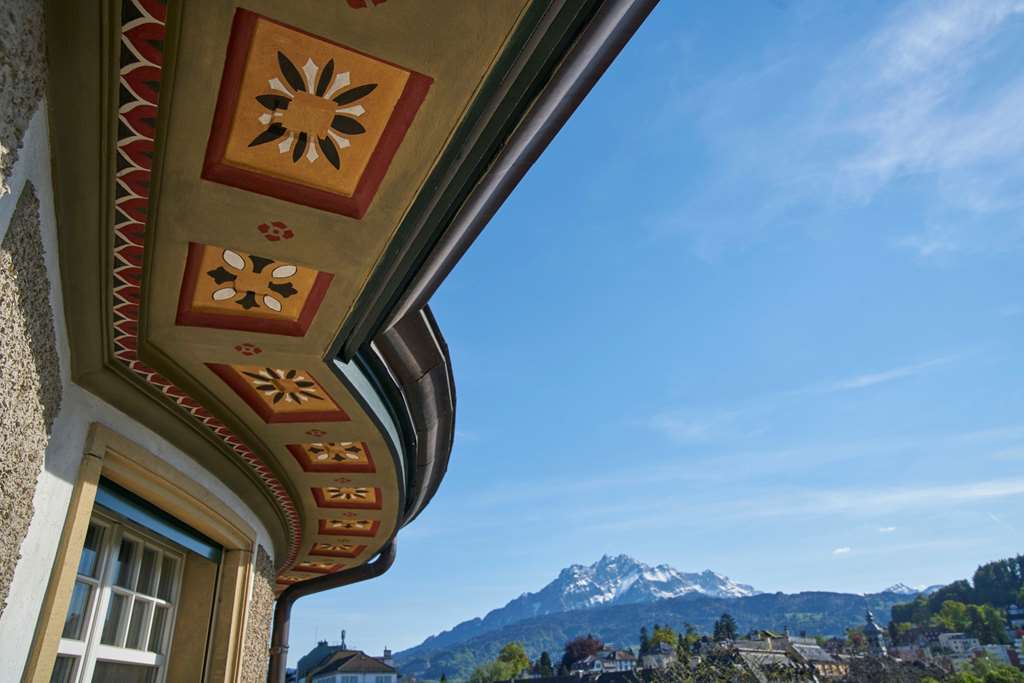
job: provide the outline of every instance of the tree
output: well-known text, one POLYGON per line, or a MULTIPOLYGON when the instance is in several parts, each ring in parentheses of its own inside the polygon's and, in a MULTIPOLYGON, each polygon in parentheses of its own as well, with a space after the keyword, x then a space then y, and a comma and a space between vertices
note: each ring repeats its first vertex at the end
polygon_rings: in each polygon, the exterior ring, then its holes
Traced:
POLYGON ((440 678, 440 683, 447 683, 448 680, 446 674, 444 673, 443 672, 440 678))
POLYGON ((678 637, 674 630, 668 626, 655 625, 649 643, 651 649, 655 648, 658 644, 663 643, 675 648, 678 642, 678 637))
POLYGON ((730 640, 736 640, 737 626, 733 617, 727 612, 722 614, 720 618, 715 622, 713 630, 713 637, 715 641, 730 640))
POLYGON ((568 642, 565 646, 562 663, 567 669, 577 662, 597 653, 604 647, 604 643, 590 634, 586 636, 578 637, 568 642))
POLYGON ((689 655, 695 653, 697 644, 700 640, 700 636, 693 624, 685 623, 683 632, 679 636, 678 648, 680 651, 680 655, 689 655))
POLYGON ((483 665, 476 667, 469 678, 470 683, 493 683, 497 681, 509 680, 515 676, 517 672, 513 671, 512 666, 499 660, 494 660, 483 665))
POLYGON ((950 678, 945 679, 946 683, 1024 683, 1024 673, 1014 667, 997 662, 986 655, 975 659, 965 668, 950 678))
POLYGON ((862 629, 858 627, 854 628, 848 628, 846 640, 849 651, 853 653, 861 653, 866 651, 867 642, 862 629))
POLYGON ((953 600, 946 600, 939 611, 930 620, 932 625, 941 627, 952 632, 962 632, 967 630, 971 623, 967 605, 961 602, 953 600))
POLYGON ((640 633, 640 638, 639 653, 642 657, 650 652, 650 643, 648 633, 646 626, 641 626, 640 633))
POLYGON ((547 651, 543 651, 540 656, 537 668, 538 674, 542 677, 550 677, 554 675, 554 668, 549 654, 547 651))
POLYGON ((528 657, 522 644, 518 642, 510 642, 503 647, 498 656, 497 661, 501 662, 509 666, 511 671, 513 671, 513 677, 519 675, 531 665, 528 657))

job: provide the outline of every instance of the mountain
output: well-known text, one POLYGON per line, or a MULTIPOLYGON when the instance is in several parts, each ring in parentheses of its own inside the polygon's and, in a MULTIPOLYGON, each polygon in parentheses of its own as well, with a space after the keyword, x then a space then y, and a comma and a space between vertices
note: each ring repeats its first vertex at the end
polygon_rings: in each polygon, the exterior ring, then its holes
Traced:
POLYGON ((485 616, 460 623, 450 630, 428 638, 421 644, 397 654, 396 660, 403 658, 407 661, 457 644, 478 636, 524 620, 545 615, 593 608, 601 605, 644 604, 691 594, 698 594, 713 597, 741 597, 759 594, 752 586, 738 583, 709 570, 699 573, 684 573, 664 564, 652 567, 625 555, 605 556, 590 566, 575 564, 563 569, 555 579, 538 592, 522 594, 501 608, 491 611, 485 616))
POLYGON ((760 594, 737 598, 715 597, 692 591, 682 596, 641 603, 604 604, 589 608, 531 617, 510 623, 447 646, 427 648, 421 646, 396 654, 396 661, 403 674, 413 674, 419 679, 438 680, 443 673, 451 680, 467 678, 475 667, 496 657, 501 647, 511 641, 521 642, 532 659, 545 649, 557 660, 565 643, 576 636, 589 633, 618 646, 637 646, 640 627, 658 623, 680 628, 686 623, 694 624, 700 632, 710 633, 715 620, 724 612, 728 612, 736 619, 740 633, 752 628, 781 631, 787 628, 794 634, 804 630, 815 635, 841 636, 849 626, 863 625, 865 609, 871 609, 881 623, 886 624, 892 606, 906 600, 906 595, 886 592, 866 595, 824 592, 760 594))
POLYGON ((892 593, 909 596, 915 596, 919 594, 929 595, 942 588, 944 584, 938 584, 929 586, 925 588, 914 588, 902 582, 893 585, 883 590, 882 593, 892 593))

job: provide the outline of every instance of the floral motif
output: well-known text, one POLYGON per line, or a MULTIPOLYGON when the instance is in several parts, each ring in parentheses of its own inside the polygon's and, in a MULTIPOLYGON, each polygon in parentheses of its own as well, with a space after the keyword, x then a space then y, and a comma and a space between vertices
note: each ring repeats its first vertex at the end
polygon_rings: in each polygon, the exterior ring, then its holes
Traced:
POLYGON ((349 71, 334 73, 335 66, 333 58, 321 68, 309 57, 300 71, 283 52, 277 51, 277 61, 284 83, 277 76, 268 80, 268 85, 272 92, 257 96, 256 100, 267 110, 258 117, 259 122, 268 127, 249 143, 249 148, 276 141, 279 154, 290 154, 294 164, 304 157, 311 164, 320 158, 317 148, 323 153, 323 157, 336 169, 340 169, 340 151, 352 145, 348 136, 362 134, 367 130, 357 119, 367 111, 357 102, 377 88, 376 82, 348 88, 351 79, 349 71))
MULTIPOLYGON (((320 534, 363 537, 374 537, 379 527, 379 521, 359 518, 357 514, 352 512, 341 513, 344 519, 320 519, 318 529, 320 534)), ((348 539, 341 539, 342 544, 348 539)))
POLYGON ((363 460, 363 451, 359 446, 352 442, 341 442, 337 443, 314 443, 309 445, 308 449, 314 460, 322 462, 332 461, 337 463, 348 462, 358 462, 363 460))
POLYGON ((305 432, 308 435, 317 438, 324 437, 327 433, 326 431, 314 428, 315 429, 310 429, 305 432))
POLYGON ((281 221, 272 221, 272 222, 260 224, 258 229, 268 241, 275 241, 291 239, 294 235, 294 231, 281 221))
POLYGON ((323 487, 327 498, 331 500, 348 501, 369 501, 373 499, 371 488, 361 487, 323 487))
POLYGON ((310 554, 329 557, 354 558, 366 549, 366 545, 358 545, 344 541, 337 543, 324 543, 314 542, 310 550, 310 554))
POLYGON ((222 256, 224 264, 206 273, 219 287, 212 292, 213 301, 223 301, 232 300, 245 310, 259 308, 261 304, 274 312, 280 312, 283 307, 281 299, 290 297, 298 293, 289 279, 297 273, 297 267, 290 264, 282 264, 267 271, 275 260, 249 254, 248 259, 252 266, 249 270, 245 260, 237 253, 229 249, 223 249, 222 256))
POLYGON ((352 479, 345 477, 340 477, 333 480, 337 483, 344 484, 346 484, 351 483, 352 479))
POLYGON ((299 404, 315 400, 323 402, 324 398, 316 393, 317 384, 298 370, 291 369, 287 370, 271 368, 265 368, 257 372, 242 371, 256 390, 270 397, 274 404, 284 401, 299 404))
POLYGON ((349 6, 355 9, 361 9, 382 4, 387 0, 347 0, 349 6))
POLYGON ((262 352, 261 348, 251 343, 246 342, 238 344, 233 348, 244 356, 251 356, 256 355, 262 352))

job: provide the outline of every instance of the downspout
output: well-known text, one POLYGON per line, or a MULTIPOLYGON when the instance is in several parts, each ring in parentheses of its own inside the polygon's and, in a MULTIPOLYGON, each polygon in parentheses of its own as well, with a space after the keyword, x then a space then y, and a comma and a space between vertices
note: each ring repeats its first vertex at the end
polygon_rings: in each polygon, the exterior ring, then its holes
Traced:
POLYGON ((329 575, 290 586, 281 593, 276 602, 271 641, 268 683, 285 683, 286 671, 291 609, 296 600, 305 596, 371 579, 383 574, 392 566, 396 553, 395 539, 383 548, 378 556, 373 562, 329 575))

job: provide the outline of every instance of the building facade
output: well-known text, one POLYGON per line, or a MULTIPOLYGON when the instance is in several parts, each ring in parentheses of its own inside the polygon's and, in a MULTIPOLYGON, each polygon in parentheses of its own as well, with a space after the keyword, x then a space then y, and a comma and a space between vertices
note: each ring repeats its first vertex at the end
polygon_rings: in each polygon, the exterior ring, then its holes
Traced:
POLYGON ((427 305, 430 296, 653 6, 653 2, 497 0, 478 7, 459 2, 260 0, 241 6, 232 0, 9 0, 0 29, 0 404, 0 509, 5 527, 0 546, 0 658, 3 681, 247 681, 284 680, 290 604, 303 596, 377 576, 395 561, 396 537, 429 504, 446 471, 454 434, 454 377, 442 331, 427 305))

